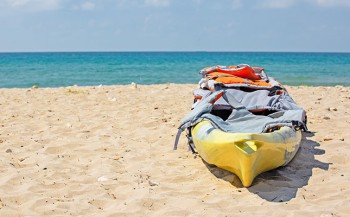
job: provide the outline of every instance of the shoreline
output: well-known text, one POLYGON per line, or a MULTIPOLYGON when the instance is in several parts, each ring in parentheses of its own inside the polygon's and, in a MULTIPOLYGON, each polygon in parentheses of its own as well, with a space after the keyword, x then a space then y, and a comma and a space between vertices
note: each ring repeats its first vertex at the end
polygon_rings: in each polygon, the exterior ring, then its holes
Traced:
MULTIPOLYGON (((104 84, 96 85, 82 85, 84 86, 78 85, 72 85, 55 87, 47 86, 42 86, 34 85, 31 87, 0 87, 0 90, 13 89, 23 90, 24 89, 55 89, 74 88, 92 88, 109 87, 113 88, 114 87, 126 87, 131 86, 135 84, 138 86, 149 86, 176 85, 193 85, 197 86, 199 84, 197 83, 180 83, 182 84, 176 83, 171 83, 151 84, 140 84, 136 82, 132 82, 128 84, 110 84, 102 85, 104 84)), ((313 88, 350 88, 350 86, 343 85, 325 86, 320 85, 316 86, 306 85, 282 85, 287 88, 287 91, 290 87, 294 88, 298 87, 313 88)))
POLYGON ((263 215, 284 216, 346 216, 350 211, 350 191, 348 187, 350 177, 350 87, 339 86, 335 87, 286 86, 287 90, 295 101, 306 110, 308 117, 308 128, 313 133, 303 133, 302 144, 295 158, 287 166, 259 175, 250 188, 243 188, 237 177, 228 172, 204 163, 199 156, 187 151, 185 135, 181 136, 178 151, 172 150, 179 122, 190 110, 193 100, 192 91, 196 88, 196 84, 171 84, 143 85, 72 86, 55 88, 0 88, 1 115, 0 120, 0 145, 1 149, 0 170, 2 174, 0 181, 0 216, 29 215, 37 216, 58 215, 154 216, 223 216, 227 215, 242 216, 263 215))

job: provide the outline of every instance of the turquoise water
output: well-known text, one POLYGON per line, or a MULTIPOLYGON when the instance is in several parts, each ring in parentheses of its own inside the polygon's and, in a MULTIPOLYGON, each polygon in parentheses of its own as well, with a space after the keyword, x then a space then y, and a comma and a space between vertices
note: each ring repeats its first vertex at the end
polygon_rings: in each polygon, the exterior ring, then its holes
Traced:
POLYGON ((0 87, 4 88, 21 87, 29 87, 36 85, 43 87, 57 87, 75 85, 83 86, 94 85, 104 85, 127 84, 134 82, 140 84, 183 83, 197 83, 200 78, 198 71, 206 66, 215 65, 232 65, 244 63, 254 66, 260 66, 265 68, 268 75, 275 78, 284 84, 292 85, 329 86, 339 85, 350 86, 350 53, 291 53, 257 52, 70 52, 44 53, 0 53, 0 87))

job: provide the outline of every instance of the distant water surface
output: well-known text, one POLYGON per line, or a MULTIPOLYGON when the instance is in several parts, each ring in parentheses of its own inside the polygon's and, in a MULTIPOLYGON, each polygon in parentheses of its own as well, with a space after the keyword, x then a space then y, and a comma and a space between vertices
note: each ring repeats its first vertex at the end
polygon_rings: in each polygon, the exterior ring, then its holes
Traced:
POLYGON ((140 84, 182 83, 197 83, 201 76, 198 74, 199 70, 207 66, 216 65, 233 65, 244 63, 254 66, 260 66, 265 68, 268 75, 287 85, 332 86, 339 85, 350 86, 350 53, 291 53, 269 52, 53 52, 40 52, 38 53, 0 53, 0 87, 5 88, 19 87, 23 88, 35 85, 42 87, 57 87, 75 85, 83 86, 96 85, 106 85, 129 84, 133 82, 140 84))

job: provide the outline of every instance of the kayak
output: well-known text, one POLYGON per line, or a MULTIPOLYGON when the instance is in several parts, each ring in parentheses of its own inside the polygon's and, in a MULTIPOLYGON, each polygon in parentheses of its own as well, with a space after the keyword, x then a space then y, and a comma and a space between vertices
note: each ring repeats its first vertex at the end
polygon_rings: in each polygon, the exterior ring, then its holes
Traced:
POLYGON ((262 67, 251 67, 245 64, 234 66, 217 66, 207 67, 200 71, 202 78, 199 82, 199 89, 193 91, 194 101, 191 111, 182 119, 178 128, 178 132, 175 139, 174 147, 176 151, 181 133, 187 129, 188 144, 193 153, 197 152, 204 161, 231 172, 238 176, 245 187, 251 186, 256 176, 264 172, 286 165, 293 159, 299 148, 302 136, 301 131, 307 131, 307 118, 305 110, 294 101, 286 89, 275 79, 266 75, 262 67))

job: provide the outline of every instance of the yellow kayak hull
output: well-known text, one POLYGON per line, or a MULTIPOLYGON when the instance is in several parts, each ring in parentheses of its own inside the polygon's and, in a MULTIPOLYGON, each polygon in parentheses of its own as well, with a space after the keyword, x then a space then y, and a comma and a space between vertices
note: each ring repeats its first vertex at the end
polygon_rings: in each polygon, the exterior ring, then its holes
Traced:
POLYGON ((215 165, 221 168, 232 172, 238 176, 245 187, 249 187, 252 183, 255 177, 261 173, 288 164, 296 154, 301 140, 301 132, 288 127, 281 127, 280 129, 270 133, 252 134, 254 133, 228 133, 215 128, 207 121, 202 121, 192 128, 192 135, 193 141, 197 150, 200 155, 207 163, 215 165))

